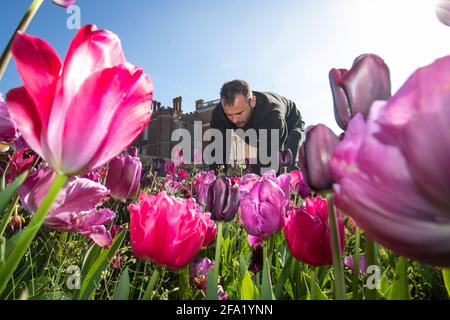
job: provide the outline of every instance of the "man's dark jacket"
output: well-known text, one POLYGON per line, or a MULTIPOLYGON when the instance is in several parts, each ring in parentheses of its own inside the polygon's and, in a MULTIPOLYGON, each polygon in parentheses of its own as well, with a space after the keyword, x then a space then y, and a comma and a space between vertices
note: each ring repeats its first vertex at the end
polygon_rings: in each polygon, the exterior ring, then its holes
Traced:
MULTIPOLYGON (((253 146, 258 148, 261 143, 266 143, 268 151, 270 155, 270 129, 279 129, 279 150, 287 149, 291 150, 295 159, 297 158, 299 145, 301 141, 304 130, 304 124, 301 115, 294 102, 282 96, 272 92, 258 92, 252 91, 256 98, 256 105, 249 121, 242 129, 245 131, 251 128, 255 129, 258 134, 258 129, 268 129, 268 137, 267 141, 258 141, 258 146, 253 146)), ((221 131, 225 142, 226 142, 225 136, 226 129, 231 129, 235 130, 239 129, 226 116, 223 110, 221 102, 213 110, 210 126, 221 131)), ((255 172, 260 173, 261 164, 258 158, 258 163, 255 172)), ((226 150, 224 146, 224 163, 227 159, 226 150)), ((217 168, 217 164, 212 166, 213 170, 217 168)))

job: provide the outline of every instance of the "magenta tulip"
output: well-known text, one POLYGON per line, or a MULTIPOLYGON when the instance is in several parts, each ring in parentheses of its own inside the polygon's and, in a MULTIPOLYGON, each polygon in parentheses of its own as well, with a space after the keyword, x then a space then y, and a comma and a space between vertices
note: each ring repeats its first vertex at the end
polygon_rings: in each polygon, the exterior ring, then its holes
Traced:
MULTIPOLYGON (((307 198, 303 207, 290 209, 284 222, 284 231, 289 250, 296 259, 304 262, 313 266, 329 265, 332 264, 332 254, 330 236, 330 230, 328 222, 328 216, 327 203, 326 199, 317 197, 315 198, 307 198)), ((344 248, 344 223, 342 218, 338 217, 338 221, 341 245, 342 251, 344 248)))
POLYGON ((201 206, 196 203, 194 199, 185 199, 169 196, 164 191, 154 195, 148 195, 141 192, 138 204, 131 204, 129 208, 131 217, 130 226, 130 235, 132 248, 139 259, 149 259, 160 265, 165 265, 172 268, 182 268, 188 264, 197 254, 203 246, 208 230, 208 226, 203 214, 201 206))
POLYGON ((0 152, 5 149, 9 147, 18 137, 18 132, 16 123, 12 120, 7 107, 3 100, 3 99, 0 93, 0 152))
POLYGON ((252 174, 248 174, 244 176, 239 188, 241 198, 239 209, 239 215, 242 223, 248 234, 259 237, 262 239, 267 239, 273 234, 281 230, 282 225, 282 221, 287 209, 289 201, 289 177, 287 174, 280 180, 280 184, 284 187, 280 187, 277 180, 274 176, 274 172, 269 171, 261 177, 252 174))
MULTIPOLYGON (((103 185, 96 183, 91 180, 77 177, 72 177, 68 181, 52 205, 45 220, 45 224, 54 229, 76 232, 88 236, 101 246, 106 247, 110 245, 112 241, 111 235, 104 225, 112 222, 116 214, 108 209, 96 209, 97 204, 110 192, 103 185)), ((55 172, 46 166, 41 166, 38 170, 32 171, 25 182, 19 189, 19 194, 22 204, 27 211, 34 213, 37 209, 46 195, 55 176, 55 172)))
POLYGON ((9 168, 6 177, 6 181, 8 184, 14 181, 14 179, 27 170, 29 170, 35 161, 37 156, 31 149, 19 149, 10 157, 9 168))
POLYGON ((372 54, 363 54, 356 58, 350 70, 342 69, 332 69, 329 74, 330 82, 333 96, 335 117, 338 124, 341 128, 345 130, 350 119, 358 113, 362 113, 366 119, 372 103, 377 100, 387 100, 391 95, 391 86, 389 69, 382 59, 376 55, 372 54))
POLYGON ((139 188, 141 178, 142 164, 139 158, 135 156, 118 156, 111 160, 108 165, 108 172, 105 183, 106 187, 110 190, 110 194, 113 198, 121 200, 132 199, 135 195, 139 188))
POLYGON ((46 41, 18 32, 12 45, 12 53, 24 86, 10 91, 7 95, 7 104, 12 117, 16 122, 21 133, 31 148, 50 164, 58 173, 70 176, 85 174, 102 165, 124 150, 138 137, 150 120, 153 86, 151 81, 140 68, 135 67, 126 62, 119 39, 114 33, 104 30, 97 30, 95 26, 88 25, 81 28, 73 39, 63 65, 54 49, 46 41))
POLYGON ((426 263, 441 266, 450 266, 450 127, 450 116, 448 83, 450 83, 450 56, 436 60, 433 64, 417 70, 387 103, 378 103, 373 106, 367 124, 361 115, 356 117, 350 122, 344 139, 337 147, 333 155, 330 165, 337 182, 334 186, 336 205, 352 218, 371 238, 400 255, 426 263))

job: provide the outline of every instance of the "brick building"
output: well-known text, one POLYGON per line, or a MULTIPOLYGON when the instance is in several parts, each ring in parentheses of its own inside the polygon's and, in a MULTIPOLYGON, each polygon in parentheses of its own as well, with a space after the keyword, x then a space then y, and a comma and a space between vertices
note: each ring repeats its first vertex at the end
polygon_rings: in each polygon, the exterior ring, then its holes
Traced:
MULTIPOLYGON (((194 139, 198 139, 197 143, 204 148, 210 141, 202 141, 203 133, 210 128, 210 123, 213 111, 219 102, 219 99, 205 102, 204 100, 197 100, 196 103, 195 111, 188 113, 183 113, 182 106, 182 97, 173 98, 172 107, 162 106, 160 102, 154 100, 152 106, 153 111, 151 119, 144 131, 133 144, 139 148, 142 155, 154 157, 159 157, 170 160, 172 148, 180 142, 176 141, 171 141, 171 137, 174 130, 180 128, 188 130, 192 138, 191 143, 191 155, 194 155, 194 139), (194 135, 195 131, 202 134, 194 135)), ((236 161, 243 162, 245 158, 249 158, 244 154, 253 155, 255 151, 250 148, 237 136, 233 134, 232 137, 231 153, 230 157, 236 161)))

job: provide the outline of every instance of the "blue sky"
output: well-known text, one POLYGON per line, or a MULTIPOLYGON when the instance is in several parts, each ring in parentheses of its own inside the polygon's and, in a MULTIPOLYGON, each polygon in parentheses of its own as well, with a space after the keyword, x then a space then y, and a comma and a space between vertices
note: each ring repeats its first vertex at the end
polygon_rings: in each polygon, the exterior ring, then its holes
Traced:
MULTIPOLYGON (((434 15, 433 0, 258 0, 208 0, 167 0, 163 1, 143 0, 78 0, 77 5, 81 8, 81 24, 95 23, 99 28, 109 29, 119 35, 127 58, 131 63, 143 67, 155 83, 155 99, 166 105, 172 105, 172 97, 183 96, 183 108, 185 112, 194 111, 196 99, 212 100, 218 98, 220 87, 226 81, 238 78, 247 80, 255 90, 268 90, 275 91, 295 101, 308 125, 324 123, 339 132, 334 120, 332 96, 329 86, 328 73, 331 68, 349 68, 357 55, 364 53, 375 53, 381 56, 390 67, 394 93, 416 68, 430 63, 435 59, 450 53, 450 29, 439 22, 434 15)), ((64 58, 68 44, 76 31, 66 28, 66 21, 69 16, 64 9, 54 5, 50 0, 46 0, 26 32, 47 39, 64 58)), ((4 0, 0 15, 0 48, 3 49, 31 0, 9 0, 9 6, 4 0)), ((0 85, 0 92, 5 93, 11 88, 21 84, 12 62, 0 85)))

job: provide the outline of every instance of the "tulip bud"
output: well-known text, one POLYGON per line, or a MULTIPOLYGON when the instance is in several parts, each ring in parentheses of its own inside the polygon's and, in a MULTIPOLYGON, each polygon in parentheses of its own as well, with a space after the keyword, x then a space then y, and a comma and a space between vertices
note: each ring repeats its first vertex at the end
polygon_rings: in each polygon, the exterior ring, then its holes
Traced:
POLYGON ((208 208, 211 213, 213 220, 218 221, 230 221, 234 218, 239 205, 239 199, 240 201, 239 193, 237 188, 231 186, 231 182, 229 178, 219 178, 212 183, 208 191, 208 198, 207 200, 208 208))
POLYGON ((109 162, 109 166, 108 173, 105 184, 108 189, 110 189, 110 193, 113 198, 123 200, 132 198, 136 193, 139 187, 141 177, 142 165, 138 157, 126 156, 119 156, 109 162))
POLYGON ((450 26, 450 1, 448 0, 441 0, 436 3, 435 8, 436 15, 440 22, 447 26, 450 26))
POLYGON ((53 3, 62 7, 68 7, 75 4, 76 2, 76 0, 52 0, 53 3))
POLYGON ((280 167, 288 167, 292 164, 293 156, 292 152, 290 149, 286 149, 280 152, 280 167))
POLYGON ((329 74, 330 83, 333 96, 335 117, 338 125, 345 130, 348 124, 349 120, 359 112, 363 114, 365 118, 367 118, 370 108, 375 100, 387 100, 391 95, 391 85, 389 69, 382 59, 376 55, 372 54, 364 54, 356 58, 350 70, 342 69, 332 69, 329 74))
POLYGON ((304 176, 307 180, 310 187, 317 191, 329 189, 333 185, 333 180, 328 163, 333 151, 339 142, 337 137, 329 128, 322 124, 307 128, 306 139, 304 143, 304 147, 300 150, 305 153, 301 157, 305 157, 301 167, 304 176))

